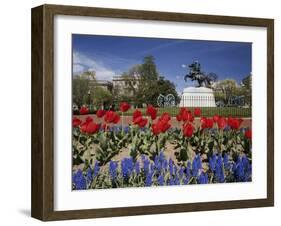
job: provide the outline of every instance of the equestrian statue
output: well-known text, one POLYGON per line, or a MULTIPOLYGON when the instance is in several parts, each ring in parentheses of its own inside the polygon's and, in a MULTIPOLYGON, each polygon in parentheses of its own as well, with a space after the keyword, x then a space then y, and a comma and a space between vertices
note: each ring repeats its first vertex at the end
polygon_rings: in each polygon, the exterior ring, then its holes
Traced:
POLYGON ((190 81, 196 81, 198 82, 198 86, 196 87, 202 87, 211 88, 212 84, 216 81, 218 76, 214 73, 211 73, 213 72, 207 74, 201 71, 201 66, 199 62, 197 61, 195 61, 187 67, 189 67, 189 74, 187 74, 183 77, 186 83, 188 78, 192 80, 190 81))

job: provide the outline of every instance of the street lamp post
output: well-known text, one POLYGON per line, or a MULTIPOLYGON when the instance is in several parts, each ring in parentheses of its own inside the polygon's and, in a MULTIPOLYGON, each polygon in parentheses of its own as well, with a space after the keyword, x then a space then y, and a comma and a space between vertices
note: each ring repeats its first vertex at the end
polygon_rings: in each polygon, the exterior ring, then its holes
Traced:
POLYGON ((88 94, 88 102, 89 110, 91 111, 92 110, 91 107, 91 93, 89 89, 88 94))
POLYGON ((88 103, 90 106, 90 101, 91 103, 90 98, 91 93, 89 89, 88 94, 88 103))

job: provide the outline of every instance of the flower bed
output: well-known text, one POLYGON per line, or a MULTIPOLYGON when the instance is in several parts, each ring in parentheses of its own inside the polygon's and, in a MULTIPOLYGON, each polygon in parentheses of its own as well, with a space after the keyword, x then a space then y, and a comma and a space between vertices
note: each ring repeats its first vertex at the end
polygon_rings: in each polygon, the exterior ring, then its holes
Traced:
MULTIPOLYGON (((237 117, 250 118, 252 114, 252 110, 250 107, 246 108, 238 107, 201 107, 201 115, 207 117, 213 117, 214 115, 218 115, 226 117, 234 115, 237 117)), ((179 107, 165 107, 161 108, 157 108, 157 115, 159 116, 163 114, 165 112, 169 113, 172 117, 174 117, 179 113, 180 109, 179 107)), ((86 111, 87 113, 88 114, 94 114, 97 112, 96 111, 92 109, 87 111, 82 107, 79 111, 75 111, 74 114, 77 115, 81 115, 85 114, 86 111)), ((123 113, 123 115, 128 116, 132 116, 133 112, 134 113, 135 109, 131 108, 129 110, 123 113)), ((140 110, 144 115, 146 112, 146 108, 140 108, 137 110, 140 110)), ((195 107, 192 107, 188 110, 194 111, 195 107)), ((121 109, 119 109, 118 113, 122 113, 121 109)))
MULTIPOLYGON (((196 108, 191 111, 186 108, 181 108, 176 117, 181 128, 172 127, 170 114, 165 112, 160 115, 153 106, 148 106, 145 112, 137 110, 132 113, 132 123, 128 126, 122 126, 123 114, 131 109, 128 103, 120 103, 121 114, 111 111, 98 110, 95 116, 99 118, 99 123, 94 121, 92 117, 88 117, 83 121, 76 117, 73 118, 73 175, 72 186, 74 190, 103 188, 134 187, 197 184, 237 182, 244 182, 251 181, 252 170, 251 165, 251 141, 252 133, 249 128, 240 128, 243 119, 231 117, 226 118, 216 115, 211 118, 201 117, 201 109, 196 108), (200 124, 194 122, 194 117, 200 117, 200 124), (115 125, 121 122, 121 126, 115 125)), ((87 108, 82 110, 87 113, 87 108)))

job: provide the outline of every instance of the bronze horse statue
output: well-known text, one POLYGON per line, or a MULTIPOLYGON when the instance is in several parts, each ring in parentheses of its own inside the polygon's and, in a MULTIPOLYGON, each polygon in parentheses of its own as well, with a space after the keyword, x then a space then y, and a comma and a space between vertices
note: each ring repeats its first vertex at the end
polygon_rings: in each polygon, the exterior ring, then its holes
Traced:
POLYGON ((217 80, 217 76, 215 73, 211 73, 205 74, 205 73, 201 71, 201 67, 199 62, 198 61, 194 61, 193 63, 188 66, 190 70, 189 74, 186 74, 184 77, 185 82, 187 82, 187 78, 191 79, 191 81, 197 81, 198 83, 198 87, 204 87, 211 88, 212 83, 216 81, 217 80))

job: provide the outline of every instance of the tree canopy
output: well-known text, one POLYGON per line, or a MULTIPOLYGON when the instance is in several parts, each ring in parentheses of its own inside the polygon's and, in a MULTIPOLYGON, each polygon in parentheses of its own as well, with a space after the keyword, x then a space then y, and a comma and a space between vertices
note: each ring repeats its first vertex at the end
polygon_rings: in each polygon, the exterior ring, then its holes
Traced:
POLYGON ((146 104, 151 104, 155 106, 157 105, 157 99, 160 94, 166 95, 169 94, 173 94, 178 100, 178 96, 176 91, 175 86, 171 81, 167 80, 162 76, 159 75, 153 56, 145 56, 142 65, 140 65, 139 72, 140 72, 139 77, 139 84, 138 89, 136 93, 136 98, 138 103, 141 104, 145 103, 146 104))
POLYGON ((90 77, 95 78, 95 76, 94 72, 92 72, 91 76, 89 72, 86 72, 80 75, 75 75, 73 78, 72 92, 73 99, 73 103, 77 105, 79 107, 86 103, 85 101, 87 97, 89 89, 89 81, 90 77))
POLYGON ((74 76, 73 81, 73 103, 77 105, 80 107, 83 105, 89 105, 93 104, 96 106, 100 106, 104 104, 105 103, 111 103, 112 101, 112 94, 105 88, 98 85, 96 78, 95 72, 93 71, 87 71, 79 75, 74 76))
POLYGON ((244 104, 246 104, 250 106, 251 102, 251 91, 252 93, 251 84, 251 75, 250 75, 248 76, 247 76, 243 79, 242 80, 241 84, 238 84, 235 80, 231 79, 227 79, 219 81, 214 85, 215 91, 215 98, 217 102, 220 101, 227 105, 231 99, 231 98, 236 97, 243 97, 245 102, 244 104))
POLYGON ((80 75, 74 76, 73 81, 73 101, 79 107, 85 104, 93 104, 97 106, 108 104, 118 103, 122 101, 126 101, 139 107, 143 107, 144 104, 151 104, 157 107, 157 99, 160 94, 164 95, 173 94, 178 102, 179 99, 174 84, 163 76, 160 76, 153 56, 147 56, 143 58, 143 63, 132 66, 128 71, 122 73, 120 83, 116 82, 114 85, 112 92, 97 83, 95 72, 89 71, 85 72, 80 75))

